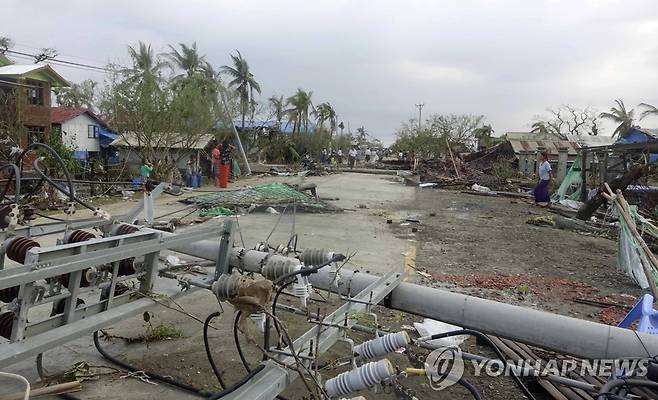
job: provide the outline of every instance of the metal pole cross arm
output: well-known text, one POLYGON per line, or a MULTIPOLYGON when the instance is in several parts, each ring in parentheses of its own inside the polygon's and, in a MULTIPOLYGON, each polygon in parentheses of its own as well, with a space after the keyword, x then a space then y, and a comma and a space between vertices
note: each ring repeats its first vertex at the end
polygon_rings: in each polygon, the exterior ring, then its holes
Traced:
MULTIPOLYGON (((324 319, 322 323, 312 328, 293 342, 294 348, 299 355, 308 350, 312 340, 318 339, 318 354, 325 352, 336 343, 339 338, 342 329, 336 326, 337 322, 343 322, 348 315, 365 311, 372 305, 378 304, 402 282, 405 274, 398 272, 390 272, 376 280, 366 287, 349 302, 344 304, 324 319), (317 330, 321 330, 319 336, 317 330)), ((298 377, 297 372, 289 368, 285 368, 270 359, 264 363, 265 367, 247 383, 223 398, 229 400, 247 399, 254 400, 266 400, 273 399, 298 377)), ((290 365, 294 365, 295 361, 294 357, 285 355, 278 355, 277 361, 290 365)), ((344 328, 349 328, 358 322, 348 318, 344 328)), ((290 348, 286 347, 283 352, 290 354, 290 348)))

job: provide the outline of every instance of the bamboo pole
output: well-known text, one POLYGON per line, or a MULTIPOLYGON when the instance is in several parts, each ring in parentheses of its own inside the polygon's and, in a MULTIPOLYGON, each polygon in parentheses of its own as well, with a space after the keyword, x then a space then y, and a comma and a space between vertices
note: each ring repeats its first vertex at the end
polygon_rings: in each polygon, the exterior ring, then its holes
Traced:
MULTIPOLYGON (((73 392, 81 390, 81 385, 79 381, 74 381, 33 389, 30 392, 30 398, 39 396, 48 395, 53 395, 73 392)), ((17 392, 13 393, 4 395, 0 395, 0 400, 22 400, 24 397, 24 392, 17 392)))
POLYGON ((631 215, 629 206, 619 189, 615 195, 607 183, 603 183, 608 193, 602 193, 609 200, 613 200, 631 233, 639 244, 650 264, 648 266, 644 257, 640 257, 641 264, 645 275, 649 284, 654 299, 658 299, 658 288, 655 281, 653 273, 653 269, 658 267, 658 260, 651 251, 642 237, 638 232, 636 224, 631 215))
POLYGON ((451 147, 447 138, 446 137, 446 142, 449 152, 450 157, 452 161, 453 166, 456 173, 457 178, 460 179, 461 179, 460 174, 457 167, 453 154, 451 150, 451 147))

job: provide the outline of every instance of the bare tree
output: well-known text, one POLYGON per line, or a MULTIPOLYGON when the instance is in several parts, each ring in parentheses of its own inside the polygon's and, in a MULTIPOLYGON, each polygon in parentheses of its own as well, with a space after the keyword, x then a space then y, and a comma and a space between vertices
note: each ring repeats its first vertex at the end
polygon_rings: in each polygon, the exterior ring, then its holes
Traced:
POLYGON ((0 37, 0 54, 4 54, 15 45, 14 41, 11 38, 7 37, 0 37))
POLYGON ((535 133, 551 135, 563 140, 567 139, 566 135, 598 135, 597 118, 597 112, 590 107, 581 108, 564 104, 562 106, 546 110, 552 115, 548 118, 538 116, 532 126, 532 132, 535 133))
POLYGON ((52 48, 42 48, 38 54, 37 52, 34 56, 35 63, 43 62, 49 60, 49 59, 53 59, 59 55, 58 51, 56 49, 52 48))

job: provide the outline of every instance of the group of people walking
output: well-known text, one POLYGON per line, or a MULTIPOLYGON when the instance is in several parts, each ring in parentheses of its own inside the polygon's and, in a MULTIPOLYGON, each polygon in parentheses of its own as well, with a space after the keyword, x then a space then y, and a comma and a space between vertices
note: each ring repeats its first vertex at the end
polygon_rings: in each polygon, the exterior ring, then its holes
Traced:
MULTIPOLYGON (((356 146, 351 146, 347 153, 347 162, 350 168, 354 168, 358 159, 363 159, 366 164, 377 160, 376 152, 372 150, 368 147, 364 149, 360 149, 356 146)), ((343 149, 340 148, 336 149, 331 149, 323 148, 320 155, 320 161, 322 164, 343 165, 345 161, 343 149)))

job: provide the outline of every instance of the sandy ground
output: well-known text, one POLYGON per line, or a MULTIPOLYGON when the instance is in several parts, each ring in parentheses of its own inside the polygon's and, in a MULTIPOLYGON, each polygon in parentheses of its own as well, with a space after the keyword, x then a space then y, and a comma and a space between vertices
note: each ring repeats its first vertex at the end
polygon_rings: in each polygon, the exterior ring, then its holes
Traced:
MULTIPOLYGON (((318 184, 319 196, 338 198, 333 203, 350 211, 328 214, 297 214, 294 227, 300 236, 300 246, 327 248, 347 254, 358 251, 347 267, 379 273, 403 269, 405 255, 416 253, 416 268, 429 276, 411 275, 410 280, 488 298, 588 319, 600 320, 602 309, 572 302, 575 297, 625 299, 624 295, 638 295, 640 290, 615 269, 616 243, 610 240, 557 229, 532 226, 525 223, 527 217, 546 213, 530 205, 501 198, 476 197, 454 192, 408 187, 389 176, 346 173, 306 179, 318 184), (419 219, 420 223, 405 222, 408 217, 419 219)), ((151 324, 171 324, 182 331, 183 338, 128 345, 118 338, 103 343, 109 351, 144 369, 151 369, 209 390, 219 390, 206 358, 202 342, 202 325, 184 315, 161 307, 154 307, 151 324)), ((120 378, 126 374, 114 373, 83 382, 84 391, 75 395, 82 399, 175 399, 193 397, 162 385, 151 385, 132 378, 120 378)), ((210 334, 211 346, 228 382, 239 380, 245 372, 235 350, 232 335, 233 311, 224 305, 224 314, 215 322, 210 334)), ((44 353, 46 369, 51 373, 61 372, 75 363, 84 361, 92 365, 106 364, 94 348, 90 338, 86 337, 44 353)), ((278 219, 276 215, 260 213, 239 217, 243 237, 248 247, 265 239, 278 219)), ((476 378, 467 370, 466 375, 488 399, 520 398, 519 391, 508 378, 476 378)), ((210 292, 203 290, 182 298, 179 303, 188 312, 202 318, 219 309, 216 299, 210 292)), ((471 398, 464 389, 454 386, 440 392, 432 391, 424 378, 409 378, 403 382, 421 399, 438 398, 471 398)), ((381 327, 398 330, 420 319, 379 307, 381 327)), ((122 336, 135 336, 146 331, 148 325, 138 316, 111 327, 107 332, 122 336)), ((292 231, 292 216, 285 215, 269 243, 276 244, 286 242, 292 231)), ((180 199, 165 194, 156 203, 158 215, 181 208, 180 199)), ((302 317, 285 314, 280 316, 287 322, 293 335, 297 335, 309 328, 302 317)), ((32 360, 11 366, 8 370, 21 373, 35 382, 36 374, 32 360)), ((121 213, 133 205, 134 201, 121 201, 103 206, 111 213, 121 213)), ((297 181, 299 178, 249 178, 238 183, 249 185, 273 181, 297 181)), ((246 355, 252 366, 259 360, 259 352, 242 337, 246 355)), ((290 399, 304 399, 301 383, 297 382, 283 394, 290 399)), ((465 346, 471 352, 493 355, 470 339, 465 346)), ((344 355, 345 345, 337 345, 324 359, 330 360, 344 355)), ((367 399, 395 399, 398 395, 364 392, 367 399)), ((412 365, 403 355, 395 354, 390 359, 402 368, 412 365)), ((336 304, 332 301, 317 304, 323 313, 330 311, 336 304)), ((339 368, 324 372, 325 379, 345 370, 339 368)), ((282 301, 299 307, 297 299, 285 297, 282 301)), ((356 342, 367 339, 365 334, 353 334, 356 342)), ((55 236, 44 241, 54 243, 55 236)))

